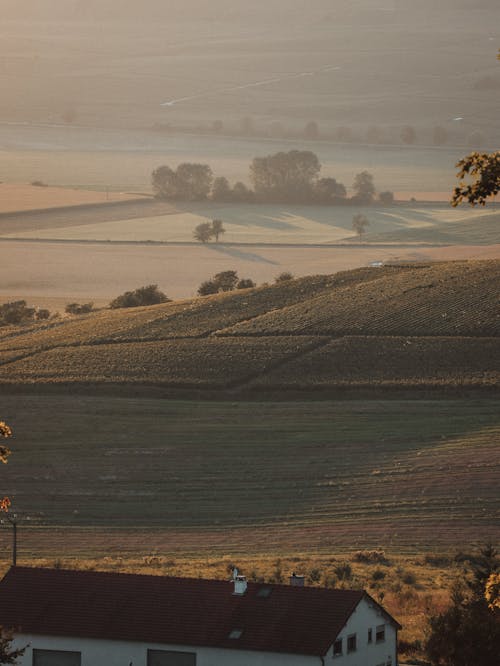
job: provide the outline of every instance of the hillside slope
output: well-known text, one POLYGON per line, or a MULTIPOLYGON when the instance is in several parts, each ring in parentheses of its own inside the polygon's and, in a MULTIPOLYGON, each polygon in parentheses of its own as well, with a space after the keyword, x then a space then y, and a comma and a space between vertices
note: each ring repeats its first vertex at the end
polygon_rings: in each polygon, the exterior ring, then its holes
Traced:
POLYGON ((366 268, 327 276, 315 276, 254 289, 143 308, 98 312, 81 318, 20 329, 3 329, 0 333, 0 385, 114 385, 172 390, 182 388, 252 391, 277 390, 397 389, 498 389, 500 377, 500 309, 499 305, 500 261, 470 261, 366 268))

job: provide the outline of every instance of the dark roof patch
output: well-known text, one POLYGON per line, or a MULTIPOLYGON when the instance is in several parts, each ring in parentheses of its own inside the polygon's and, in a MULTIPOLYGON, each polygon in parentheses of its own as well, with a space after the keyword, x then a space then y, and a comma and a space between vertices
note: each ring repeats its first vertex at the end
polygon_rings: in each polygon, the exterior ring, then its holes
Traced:
POLYGON ((249 582, 246 595, 234 595, 231 581, 206 580, 142 575, 16 567, 10 569, 0 584, 0 625, 16 627, 22 633, 134 641, 314 655, 324 655, 365 593, 361 591, 306 588, 278 585, 263 585, 249 582), (273 591, 263 604, 258 591, 267 588, 273 591), (229 637, 236 628, 242 632, 238 640, 229 637))

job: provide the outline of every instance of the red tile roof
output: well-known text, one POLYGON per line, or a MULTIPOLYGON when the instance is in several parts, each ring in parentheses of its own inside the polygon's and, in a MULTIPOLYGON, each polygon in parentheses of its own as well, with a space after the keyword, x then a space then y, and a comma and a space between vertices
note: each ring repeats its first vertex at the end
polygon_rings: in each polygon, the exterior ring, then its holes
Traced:
POLYGON ((233 595, 233 582, 225 581, 81 571, 12 567, 0 583, 0 625, 14 628, 20 633, 79 637, 263 651, 310 655, 324 655, 365 593, 361 591, 326 589, 250 583, 244 595, 233 595), (258 595, 264 586, 272 591, 266 598, 258 595), (240 638, 228 638, 236 630, 242 630, 240 638))

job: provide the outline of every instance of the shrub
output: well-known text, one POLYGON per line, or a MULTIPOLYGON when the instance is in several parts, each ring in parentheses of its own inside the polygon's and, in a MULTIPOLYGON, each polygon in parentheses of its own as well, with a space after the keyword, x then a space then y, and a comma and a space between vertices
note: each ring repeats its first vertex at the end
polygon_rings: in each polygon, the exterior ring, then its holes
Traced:
POLYGON ((33 321, 36 312, 35 308, 28 307, 25 300, 20 300, 18 301, 10 302, 0 305, 0 324, 3 325, 24 323, 29 321, 33 321))
POLYGON ((278 283, 288 281, 294 279, 294 275, 290 272, 285 271, 275 277, 275 283, 278 283))
POLYGON ((48 187, 47 183, 42 182, 44 181, 36 180, 35 180, 31 182, 32 187, 33 186, 40 187, 48 187))
POLYGON ((378 581, 382 580, 386 577, 386 573, 383 570, 379 569, 375 569, 372 573, 372 580, 374 581, 378 581))
POLYGON ((241 289, 254 288, 256 285, 254 281, 252 279, 248 278, 244 278, 240 279, 236 286, 236 289, 241 289))
POLYGON ((235 289, 244 289, 254 287, 256 286, 252 279, 246 278, 239 279, 236 271, 228 270, 215 274, 212 279, 203 282, 198 289, 198 295, 203 296, 223 292, 233 291, 235 289))
POLYGON ((164 293, 159 290, 157 285, 149 285, 147 286, 141 287, 133 291, 128 291, 114 299, 110 304, 109 307, 113 309, 135 307, 152 305, 171 301, 164 293))
POLYGON ((334 572, 336 576, 339 580, 351 580, 353 572, 351 565, 347 562, 342 562, 334 568, 334 572))
POLYGON ((88 313, 93 310, 93 302, 81 304, 77 303, 70 303, 66 305, 65 310, 66 313, 76 315, 80 315, 88 313))
POLYGON ((36 319, 39 320, 46 320, 50 318, 50 311, 47 309, 40 309, 36 311, 36 319))
POLYGON ((360 550, 355 552, 353 556, 353 560, 358 562, 365 563, 381 563, 386 564, 388 561, 385 554, 384 550, 360 550))

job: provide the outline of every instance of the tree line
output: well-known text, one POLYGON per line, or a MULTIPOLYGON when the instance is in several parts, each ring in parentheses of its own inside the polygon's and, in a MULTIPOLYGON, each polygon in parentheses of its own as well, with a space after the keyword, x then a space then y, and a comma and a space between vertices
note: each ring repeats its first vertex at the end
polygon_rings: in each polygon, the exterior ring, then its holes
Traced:
POLYGON ((209 165, 194 163, 182 163, 174 169, 163 164, 152 172, 152 188, 156 197, 163 200, 194 201, 212 200, 217 202, 234 203, 283 203, 341 205, 351 204, 360 205, 369 205, 377 201, 388 206, 394 201, 393 193, 388 191, 377 194, 372 174, 367 171, 362 171, 355 176, 352 186, 353 194, 348 198, 346 186, 332 177, 319 177, 322 166, 316 154, 310 151, 292 150, 288 152, 280 152, 262 157, 255 157, 250 164, 249 177, 252 189, 240 181, 231 185, 226 177, 215 177, 209 165))

